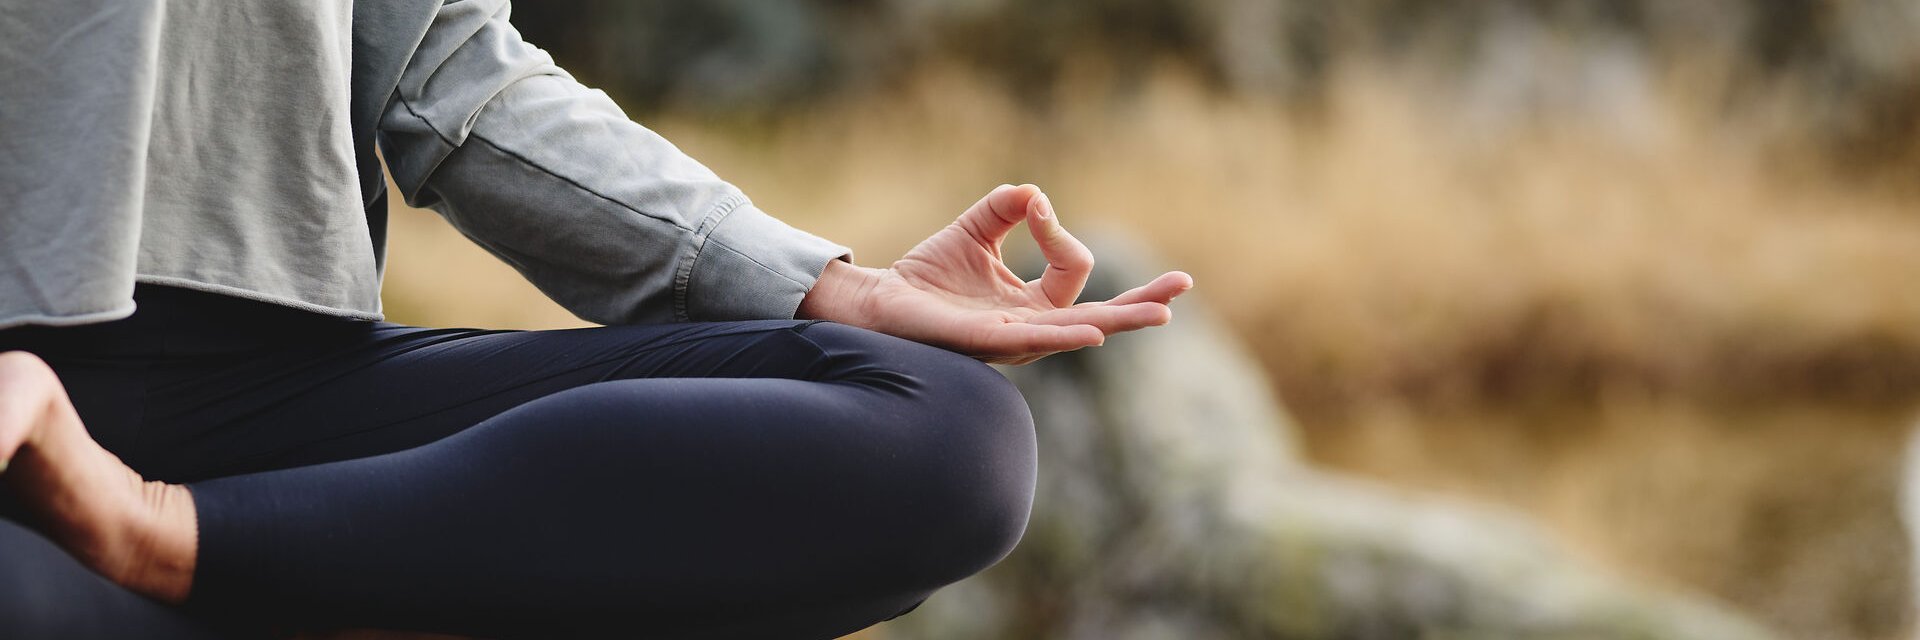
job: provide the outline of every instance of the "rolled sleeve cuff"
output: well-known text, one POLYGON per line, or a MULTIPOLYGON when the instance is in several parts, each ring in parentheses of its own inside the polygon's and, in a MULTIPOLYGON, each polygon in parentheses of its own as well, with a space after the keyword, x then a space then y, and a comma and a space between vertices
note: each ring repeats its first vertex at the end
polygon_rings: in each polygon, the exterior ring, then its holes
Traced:
POLYGON ((674 306, 677 319, 684 321, 719 321, 792 317, 806 293, 811 289, 828 262, 836 259, 851 260, 851 249, 794 228, 765 213, 740 194, 726 199, 699 225, 685 255, 679 260, 674 281, 674 306))

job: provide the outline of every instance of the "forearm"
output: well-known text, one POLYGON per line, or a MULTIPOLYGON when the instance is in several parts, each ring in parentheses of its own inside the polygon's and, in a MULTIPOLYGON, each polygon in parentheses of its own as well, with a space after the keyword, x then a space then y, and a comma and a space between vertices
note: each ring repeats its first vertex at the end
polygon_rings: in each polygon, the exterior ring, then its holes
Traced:
POLYGON ((469 237, 516 268, 547 295, 583 318, 607 324, 790 318, 826 263, 849 253, 846 248, 791 227, 759 210, 745 195, 660 136, 631 120, 605 94, 579 84, 511 29, 506 3, 449 5, 436 20, 381 123, 381 143, 398 188, 412 205, 433 207, 469 237))

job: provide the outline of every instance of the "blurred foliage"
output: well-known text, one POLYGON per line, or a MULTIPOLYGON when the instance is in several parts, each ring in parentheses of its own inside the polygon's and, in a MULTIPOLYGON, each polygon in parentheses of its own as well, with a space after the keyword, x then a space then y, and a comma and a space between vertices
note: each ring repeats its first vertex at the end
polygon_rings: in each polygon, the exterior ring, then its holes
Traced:
MULTIPOLYGON (((1520 507, 1592 557, 1634 575, 1710 593, 1794 638, 1896 638, 1912 625, 1905 552, 1892 506, 1899 458, 1920 389, 1920 180, 1920 2, 1909 0, 1758 1, 1074 0, 1017 4, 1003 0, 704 1, 552 0, 519 5, 514 21, 536 43, 785 220, 853 247, 864 264, 883 264, 998 182, 1041 183, 1077 232, 1106 224, 1136 230, 1196 279, 1299 417, 1304 455, 1318 465, 1520 507)), ((386 300, 393 319, 419 324, 548 327, 579 324, 445 225, 416 211, 395 215, 386 300)))
POLYGON ((1061 76, 1078 67, 1104 68, 1114 90, 1134 89, 1154 65, 1175 64, 1195 73, 1215 91, 1275 98, 1297 106, 1319 106, 1337 70, 1352 64, 1408 66, 1432 77, 1437 85, 1495 102, 1502 116, 1519 119, 1561 107, 1608 108, 1607 97, 1680 74, 1728 117, 1766 117, 1754 109, 1782 91, 1800 99, 1789 136, 1810 137, 1849 168, 1904 164, 1915 159, 1920 122, 1920 3, 1898 0, 1699 0, 1681 3, 1646 0, 1065 0, 1022 4, 1005 0, 817 0, 676 2, 667 0, 551 0, 521 5, 514 19, 530 40, 551 50, 563 65, 641 109, 676 107, 762 114, 806 101, 897 84, 931 62, 959 61, 1002 83, 1032 106, 1045 104, 1061 76))

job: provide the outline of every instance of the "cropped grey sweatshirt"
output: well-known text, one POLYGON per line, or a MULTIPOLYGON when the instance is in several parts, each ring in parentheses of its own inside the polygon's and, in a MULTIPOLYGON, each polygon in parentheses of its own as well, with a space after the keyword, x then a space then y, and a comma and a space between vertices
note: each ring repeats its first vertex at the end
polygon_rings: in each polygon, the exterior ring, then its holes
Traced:
POLYGON ((372 142, 374 137, 405 200, 431 208, 581 318, 608 324, 789 317, 828 261, 850 254, 844 247, 787 226, 757 209, 742 193, 656 134, 628 119, 605 95, 578 83, 512 28, 508 0, 331 0, 65 0, 0 5, 0 325, 89 323, 130 315, 135 281, 191 287, 351 318, 377 319, 385 218, 372 142))

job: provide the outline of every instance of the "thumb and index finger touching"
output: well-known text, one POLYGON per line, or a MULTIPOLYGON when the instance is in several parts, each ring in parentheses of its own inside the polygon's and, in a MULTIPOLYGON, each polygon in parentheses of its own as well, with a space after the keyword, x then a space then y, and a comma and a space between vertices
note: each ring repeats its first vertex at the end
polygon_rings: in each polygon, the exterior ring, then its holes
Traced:
POLYGON ((1068 233, 1060 223, 1047 196, 1037 186, 1025 184, 1020 186, 1004 185, 996 188, 961 215, 961 224, 982 242, 997 247, 1019 222, 1026 222, 1048 266, 1037 284, 1041 292, 1055 307, 1071 307, 1084 288, 1094 263, 1093 255, 1085 245, 1068 233))
POLYGON ((1101 310, 1105 314, 1119 313, 1140 318, 1098 320, 1060 315, 1043 322, 1047 324, 1088 324, 1109 333, 1165 323, 1167 319, 1164 306, 1193 286, 1192 277, 1176 270, 1106 301, 1074 305, 1089 279, 1095 263, 1093 253, 1061 224, 1049 198, 1037 186, 1026 184, 1018 186, 1000 185, 963 214, 961 222, 982 241, 996 247, 1012 232, 1012 228, 1024 220, 1048 265, 1039 280, 1028 284, 1062 311, 1075 307, 1144 307, 1140 309, 1101 310))

